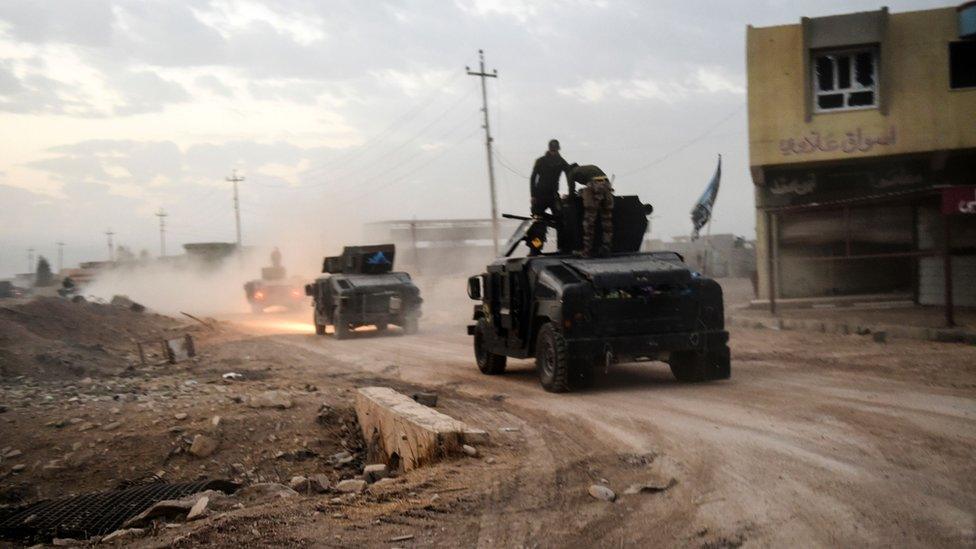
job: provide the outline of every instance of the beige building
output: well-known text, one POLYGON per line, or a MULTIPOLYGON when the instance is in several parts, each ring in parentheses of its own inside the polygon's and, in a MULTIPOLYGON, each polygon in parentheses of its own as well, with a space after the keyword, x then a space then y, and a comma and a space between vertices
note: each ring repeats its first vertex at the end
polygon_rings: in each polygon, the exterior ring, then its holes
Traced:
POLYGON ((773 300, 868 295, 910 298, 921 304, 942 304, 951 293, 950 303, 976 306, 976 33, 968 26, 976 3, 962 6, 902 13, 882 10, 800 20, 797 24, 747 29, 747 52, 750 159, 757 210, 757 247, 760 295, 773 300))

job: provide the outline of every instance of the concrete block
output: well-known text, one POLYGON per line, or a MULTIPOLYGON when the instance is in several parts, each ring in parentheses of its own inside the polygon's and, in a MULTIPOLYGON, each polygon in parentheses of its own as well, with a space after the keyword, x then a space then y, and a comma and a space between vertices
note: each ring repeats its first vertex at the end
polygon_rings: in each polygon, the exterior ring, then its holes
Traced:
POLYGON ((365 387, 357 390, 355 407, 363 436, 367 443, 368 460, 390 464, 390 469, 408 471, 436 461, 446 455, 461 452, 465 424, 433 409, 418 403, 409 397, 386 387, 365 387))

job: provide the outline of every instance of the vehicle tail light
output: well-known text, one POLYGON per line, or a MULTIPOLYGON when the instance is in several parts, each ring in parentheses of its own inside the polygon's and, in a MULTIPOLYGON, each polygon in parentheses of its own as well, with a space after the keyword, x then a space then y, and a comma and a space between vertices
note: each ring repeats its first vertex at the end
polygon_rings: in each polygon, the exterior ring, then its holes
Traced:
POLYGON ((260 291, 256 291, 254 294, 254 298, 257 300, 262 300, 266 297, 265 296, 264 292, 260 291))

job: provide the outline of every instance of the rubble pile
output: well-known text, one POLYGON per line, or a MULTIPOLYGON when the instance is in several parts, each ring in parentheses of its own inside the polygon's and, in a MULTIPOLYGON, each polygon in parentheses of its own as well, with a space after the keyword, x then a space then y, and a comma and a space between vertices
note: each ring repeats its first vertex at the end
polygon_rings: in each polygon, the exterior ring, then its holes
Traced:
POLYGON ((81 300, 76 301, 54 298, 39 298, 26 303, 0 306, 0 377, 28 376, 37 379, 66 379, 117 373, 139 362, 135 342, 156 338, 171 337, 187 332, 198 332, 200 326, 149 312, 127 300, 124 307, 81 300))

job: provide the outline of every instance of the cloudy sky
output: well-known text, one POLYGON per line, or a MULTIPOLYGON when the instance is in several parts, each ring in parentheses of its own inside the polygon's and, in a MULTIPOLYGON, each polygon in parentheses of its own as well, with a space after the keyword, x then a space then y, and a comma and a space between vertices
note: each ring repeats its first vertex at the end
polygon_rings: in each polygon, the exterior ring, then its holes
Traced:
MULTIPOLYGON (((231 193, 226 177, 235 168, 246 178, 240 189, 245 244, 266 245, 300 237, 327 247, 358 237, 361 222, 387 219, 488 217, 489 204, 478 80, 465 74, 481 47, 500 78, 489 80, 489 103, 496 140, 500 209, 518 213, 527 212, 527 173, 551 136, 560 138, 567 160, 597 164, 615 175, 618 192, 637 192, 655 205, 654 233, 666 237, 690 232, 689 209, 714 169, 716 153, 725 156, 724 177, 712 232, 755 233, 747 164, 744 27, 797 22, 800 17, 879 8, 879 3, 859 0, 785 1, 440 0, 436 1, 188 0, 1 0, 0 5, 0 277, 26 270, 28 246, 53 259, 57 240, 65 242, 65 265, 107 256, 104 232, 111 228, 118 244, 159 253, 157 209, 165 209, 170 253, 185 242, 235 239, 231 193)), ((887 1, 893 12, 947 5, 925 0, 887 1)))

